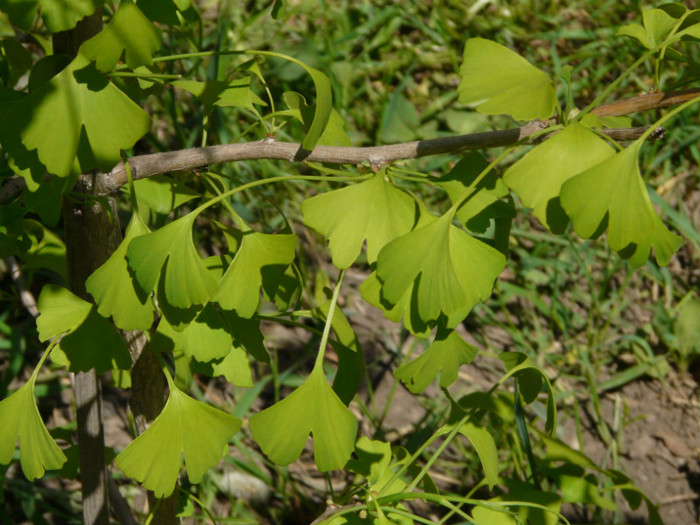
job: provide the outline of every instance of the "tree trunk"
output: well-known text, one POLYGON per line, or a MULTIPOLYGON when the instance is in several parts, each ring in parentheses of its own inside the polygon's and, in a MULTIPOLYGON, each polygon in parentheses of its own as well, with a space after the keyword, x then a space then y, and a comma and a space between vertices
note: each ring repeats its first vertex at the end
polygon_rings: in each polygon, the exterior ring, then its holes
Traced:
MULTIPOLYGON (((73 191, 72 198, 63 198, 63 212, 69 284, 73 293, 87 301, 91 301, 85 287, 85 280, 107 260, 119 245, 122 239, 115 198, 111 195, 98 201, 90 196, 105 194, 105 176, 101 174, 81 176, 73 191)), ((100 383, 94 369, 75 374, 74 383, 79 445, 80 476, 83 494, 83 518, 86 525, 109 525, 109 505, 100 383)), ((156 357, 144 344, 145 334, 134 333, 125 335, 134 361, 131 405, 137 421, 137 429, 140 434, 164 407, 165 381, 156 357)), ((80 45, 102 29, 102 8, 80 21, 74 29, 53 35, 54 52, 76 56, 80 45)), ((171 497, 163 500, 151 521, 152 525, 171 525, 177 523, 176 513, 178 497, 176 493, 171 497)), ((149 501, 152 509, 157 500, 149 492, 149 501)), ((113 497, 120 497, 117 490, 113 497)))

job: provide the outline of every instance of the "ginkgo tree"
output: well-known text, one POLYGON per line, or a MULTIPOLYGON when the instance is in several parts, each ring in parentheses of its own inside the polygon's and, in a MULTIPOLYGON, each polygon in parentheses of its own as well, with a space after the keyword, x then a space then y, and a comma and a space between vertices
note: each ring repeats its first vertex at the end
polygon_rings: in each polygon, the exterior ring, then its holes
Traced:
MULTIPOLYGON (((483 417, 489 400, 508 379, 515 379, 515 411, 546 393, 548 451, 556 457, 554 392, 546 377, 521 353, 503 353, 504 375, 491 390, 472 403, 451 399, 451 416, 415 454, 358 435, 358 421, 349 406, 358 390, 364 362, 351 326, 338 303, 346 270, 361 260, 370 270, 360 289, 362 297, 415 336, 432 341, 421 355, 395 369, 395 375, 414 394, 436 381, 445 389, 456 381, 459 367, 472 361, 479 352, 455 330, 478 303, 487 300, 507 263, 510 225, 516 212, 512 191, 554 235, 572 227, 584 239, 606 234, 609 247, 638 268, 653 254, 659 266, 668 264, 683 240, 666 227, 652 205, 638 162, 641 149, 657 128, 697 100, 692 92, 650 128, 629 130, 630 120, 597 111, 601 103, 638 65, 652 60, 657 71, 666 56, 682 59, 682 46, 700 39, 700 11, 670 3, 644 12, 643 25, 629 24, 618 35, 638 40, 647 51, 586 109, 561 107, 554 79, 505 46, 480 38, 467 39, 460 69, 459 101, 482 113, 536 122, 510 133, 452 142, 437 139, 399 148, 352 148, 340 115, 333 109, 331 84, 326 74, 291 57, 264 50, 220 50, 165 55, 158 25, 180 24, 194 7, 186 0, 152 3, 127 0, 106 7, 103 25, 101 0, 70 2, 1 0, 0 7, 16 28, 53 33, 55 48, 61 31, 79 32, 79 20, 89 16, 101 26, 81 39, 73 54, 53 54, 49 45, 41 59, 6 39, 0 96, 0 141, 4 158, 0 254, 21 259, 32 248, 31 225, 37 216, 48 229, 57 226, 63 196, 65 221, 86 221, 98 212, 122 235, 109 199, 121 187, 128 195, 130 218, 122 239, 81 282, 46 283, 38 298, 37 334, 48 347, 27 382, 0 403, 0 464, 18 459, 29 481, 61 467, 67 459, 43 425, 32 393, 38 372, 48 360, 73 372, 129 372, 144 355, 152 355, 151 381, 159 377, 162 412, 115 458, 115 466, 161 499, 174 493, 183 471, 194 484, 228 452, 228 443, 244 424, 241 418, 190 397, 174 376, 173 359, 183 357, 190 371, 223 377, 238 386, 254 386, 251 358, 265 367, 270 361, 260 326, 262 319, 295 322, 306 315, 324 324, 315 361, 309 376, 286 397, 256 413, 245 414, 251 435, 271 462, 286 466, 299 458, 312 436, 315 463, 321 472, 345 468, 366 483, 365 500, 352 510, 377 523, 411 520, 403 502, 419 497, 452 507, 466 503, 475 507, 466 518, 478 523, 514 523, 537 511, 547 523, 556 520, 563 502, 594 503, 604 508, 611 501, 592 485, 547 496, 510 485, 499 475, 496 442, 483 417), (195 150, 138 155, 133 146, 152 129, 152 118, 146 110, 148 93, 165 87, 189 93, 200 100, 204 125, 215 107, 244 109, 265 136, 250 143, 207 146, 195 150), (302 224, 324 238, 337 273, 330 293, 303 307, 297 224, 285 218, 275 233, 235 211, 235 197, 267 185, 286 185, 301 181, 324 189, 299 204, 302 224), (429 478, 431 463, 458 434, 474 445, 490 488, 502 484, 505 495, 486 500, 439 494, 429 478), (211 169, 197 172, 212 188, 202 194, 164 174, 246 159, 306 161, 307 170, 238 184, 211 169), (265 84, 265 58, 282 59, 301 67, 312 78, 314 93, 287 92, 277 102, 265 84), (205 80, 164 73, 163 64, 211 56, 236 58, 220 78, 205 80), (462 159, 441 176, 406 171, 394 159, 463 151, 462 159), (446 210, 430 209, 409 181, 444 190, 451 204, 446 210), (226 248, 203 258, 197 228, 205 222, 226 248), (511 151, 536 137, 535 146, 501 174, 496 167, 511 151), (300 145, 278 141, 276 133, 287 124, 305 129, 300 145), (492 161, 473 151, 494 145, 509 147, 492 161), (443 443, 421 469, 422 454, 439 438, 443 443), (327 349, 336 351, 339 364, 328 376, 327 349)), ((568 460, 583 472, 597 471, 636 506, 644 499, 618 471, 599 469, 574 454, 568 460)), ((325 520, 327 524, 355 523, 346 508, 325 520)), ((560 475, 558 483, 570 487, 579 482, 560 475)), ((656 510, 647 499, 651 522, 659 521, 656 510)))

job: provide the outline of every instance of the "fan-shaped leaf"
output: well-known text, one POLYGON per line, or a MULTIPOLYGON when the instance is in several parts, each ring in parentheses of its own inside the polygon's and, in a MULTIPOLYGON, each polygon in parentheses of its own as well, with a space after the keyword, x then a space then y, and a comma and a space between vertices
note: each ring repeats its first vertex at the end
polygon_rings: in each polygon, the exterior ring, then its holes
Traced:
POLYGON ((380 170, 375 176, 364 182, 315 196, 304 201, 301 207, 305 224, 318 231, 328 239, 334 265, 342 269, 349 267, 357 259, 365 239, 367 242, 367 258, 370 263, 375 261, 381 248, 390 241, 410 231, 415 222, 416 215, 414 201, 408 194, 396 188, 385 180, 385 170, 380 170))
POLYGON ((164 288, 165 296, 169 304, 177 308, 188 308, 194 305, 204 305, 216 290, 216 281, 200 258, 195 247, 192 236, 192 228, 196 215, 189 214, 156 231, 133 239, 127 250, 127 260, 138 282, 146 292, 156 291, 159 277, 164 273, 164 288))
POLYGON ((140 481, 159 498, 165 497, 172 493, 180 468, 183 454, 189 478, 194 483, 199 483, 206 470, 216 465, 223 456, 227 442, 240 428, 242 422, 237 418, 191 398, 178 389, 167 373, 170 393, 164 409, 149 428, 132 442, 116 457, 116 464, 126 475, 140 481))
POLYGON ((642 142, 635 142, 622 151, 570 179, 563 184, 560 196, 562 206, 571 219, 577 233, 584 238, 590 238, 599 228, 603 220, 608 216, 608 241, 611 248, 617 251, 624 251, 623 255, 629 257, 633 267, 642 266, 647 260, 653 247, 657 262, 665 266, 682 243, 681 237, 673 234, 666 228, 652 206, 647 190, 638 168, 637 158, 642 142))
POLYGON ((382 299, 393 305, 406 298, 406 294, 410 293, 412 309, 414 300, 418 318, 425 323, 436 322, 442 314, 447 318, 446 328, 452 328, 463 320, 476 303, 487 298, 490 294, 495 280, 505 266, 505 257, 499 252, 453 225, 454 209, 426 225, 396 239, 385 246, 379 254, 377 261, 377 275, 382 284, 382 299))
POLYGON ((153 315, 154 309, 149 297, 134 283, 128 268, 126 257, 127 249, 132 239, 149 233, 147 226, 143 223, 138 213, 134 213, 126 230, 124 240, 110 258, 86 280, 86 288, 96 301, 98 312, 105 317, 112 316, 115 325, 123 330, 146 330, 150 328, 153 322, 153 315))
POLYGON ((443 387, 449 386, 456 381, 459 367, 464 364, 470 363, 478 352, 478 349, 468 344, 453 330, 438 336, 429 347, 417 358, 402 365, 394 371, 394 376, 402 381, 411 392, 416 393, 422 392, 436 376, 438 372, 441 372, 439 384, 443 387))
POLYGON ((57 285, 48 284, 43 287, 37 302, 40 314, 37 320, 37 326, 40 341, 45 341, 60 334, 74 330, 82 324, 91 312, 93 305, 81 299, 66 289, 57 285))
POLYGON ((616 36, 629 36, 638 40, 642 45, 648 49, 652 49, 662 43, 676 24, 678 20, 670 15, 665 11, 661 9, 646 9, 642 14, 644 27, 634 23, 622 27, 617 31, 616 36))
POLYGON ((62 71, 47 83, 18 102, 7 114, 3 123, 9 133, 17 134, 28 151, 36 149, 39 158, 49 172, 62 177, 69 175, 75 160, 79 163, 79 172, 85 172, 96 167, 105 173, 120 161, 120 150, 129 148, 150 129, 150 119, 144 111, 96 70, 87 59, 79 55, 62 71))
POLYGON ((479 112, 489 114, 507 114, 518 120, 548 119, 552 116, 556 103, 556 94, 552 82, 548 76, 514 52, 503 46, 494 42, 480 38, 472 38, 467 41, 460 70, 459 101, 465 104, 474 104, 479 112))
POLYGON ((614 151, 606 142, 591 131, 580 124, 573 122, 562 131, 533 149, 507 170, 502 180, 518 195, 525 206, 532 208, 535 216, 554 233, 562 233, 568 221, 560 203, 559 196, 561 185, 575 175, 584 171, 613 155, 614 151))
POLYGON ((263 268, 277 265, 282 273, 294 259, 297 240, 297 236, 293 234, 278 234, 272 235, 249 231, 243 234, 241 244, 234 259, 220 281, 218 290, 211 300, 225 309, 234 310, 242 317, 249 318, 256 312, 259 302, 263 276, 263 268))
POLYGON ((253 436, 263 451, 271 460, 280 465, 286 465, 296 460, 300 455, 311 431, 314 439, 314 457, 319 470, 326 471, 342 468, 351 455, 357 431, 357 420, 329 386, 322 372, 322 367, 315 367, 311 374, 303 384, 283 400, 251 417, 250 426, 253 436))
POLYGON ((0 464, 9 464, 12 458, 17 440, 19 439, 20 460, 23 472, 26 478, 31 481, 44 475, 45 470, 59 469, 66 462, 66 457, 48 433, 37 408, 33 393, 36 377, 36 370, 32 377, 15 392, 0 402, 0 452, 0 464))

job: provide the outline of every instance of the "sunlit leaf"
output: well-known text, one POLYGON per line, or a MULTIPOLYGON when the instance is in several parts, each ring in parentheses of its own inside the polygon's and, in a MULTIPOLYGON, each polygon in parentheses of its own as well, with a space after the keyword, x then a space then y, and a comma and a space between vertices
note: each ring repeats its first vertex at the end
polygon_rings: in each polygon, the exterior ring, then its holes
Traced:
POLYGON ((62 177, 70 174, 76 157, 81 173, 97 167, 105 173, 120 161, 120 151, 129 148, 150 129, 150 118, 144 111, 96 70, 84 57, 78 56, 62 71, 47 83, 18 102, 7 114, 3 123, 8 132, 18 135, 27 150, 37 150, 38 157, 50 172, 62 177))
POLYGON ((188 308, 194 305, 204 305, 216 290, 216 281, 198 255, 192 236, 192 228, 196 215, 188 214, 151 233, 137 237, 131 241, 127 250, 127 260, 138 282, 146 292, 156 291, 159 277, 164 273, 164 288, 165 296, 169 304, 177 308, 188 308))
POLYGON ((665 40, 673 28, 679 21, 661 9, 647 9, 642 12, 643 22, 643 27, 635 23, 624 26, 617 30, 616 36, 629 36, 639 41, 642 45, 648 49, 653 49, 665 40))
POLYGON ((352 452, 357 430, 357 420, 329 386, 322 372, 322 367, 317 366, 303 384, 281 401, 250 418, 250 427, 254 438, 264 452, 271 460, 280 465, 286 465, 296 460, 300 455, 311 432, 314 439, 314 455, 317 467, 323 472, 342 468, 352 452))
POLYGON ((425 323, 437 321, 442 314, 447 318, 446 327, 451 329, 463 320, 476 303, 487 298, 491 293, 495 280, 505 266, 505 258, 501 253, 463 231, 452 224, 453 212, 449 212, 430 223, 398 238, 386 245, 379 254, 377 261, 377 275, 382 284, 382 298, 391 304, 396 304, 409 293, 416 306, 418 317, 425 323))
POLYGON ((484 427, 468 421, 459 428, 459 432, 470 441, 477 453, 485 473, 486 479, 491 490, 497 484, 499 475, 499 469, 498 452, 495 441, 489 431, 484 427))
POLYGON ((48 284, 43 287, 37 303, 40 314, 37 320, 37 326, 40 341, 45 341, 50 338, 75 329, 82 324, 91 312, 93 305, 81 299, 66 289, 57 285, 48 284))
POLYGON ((250 86, 251 82, 251 77, 247 76, 240 78, 234 79, 228 82, 219 94, 217 99, 214 104, 221 107, 238 107, 253 110, 255 104, 263 106, 268 106, 265 102, 253 92, 250 86))
POLYGON ((391 445, 385 441, 371 440, 362 435, 355 444, 355 454, 358 459, 350 459, 344 468, 367 478, 370 490, 377 493, 381 492, 386 495, 402 492, 408 484, 399 477, 389 484, 394 475, 394 471, 392 463, 392 457, 391 445))
POLYGON ((192 483, 199 483, 207 470, 217 464, 224 455, 227 442, 240 429, 241 421, 237 418, 191 398, 178 389, 170 377, 166 374, 169 385, 169 397, 163 410, 150 427, 132 442, 116 457, 116 464, 126 475, 141 482, 159 498, 172 494, 181 465, 181 456, 183 456, 189 478, 192 483))
POLYGON ((540 222, 556 233, 562 233, 569 221, 561 206, 559 195, 562 184, 575 175, 584 171, 612 156, 615 152, 607 143, 593 132, 575 122, 533 149, 507 170, 502 180, 517 194, 525 206, 533 208, 533 212, 540 222))
POLYGON ((262 270, 266 267, 278 266, 281 273, 294 260, 297 236, 293 234, 279 234, 271 235, 250 231, 243 234, 241 244, 234 259, 219 283, 219 287, 212 300, 225 309, 234 310, 242 317, 249 318, 256 312, 260 299, 260 292, 263 276, 262 270))
POLYGON ((445 333, 441 333, 425 351, 418 357, 409 362, 402 365, 394 371, 394 376, 402 381, 411 392, 420 393, 426 388, 439 372, 441 372, 439 384, 443 387, 449 386, 457 380, 459 366, 471 362, 478 352, 476 348, 468 344, 453 330, 445 333))
POLYGON ((305 224, 318 231, 328 239, 334 265, 342 269, 347 268, 357 259, 365 239, 367 243, 367 258, 370 263, 375 261, 380 250, 390 241, 410 231, 415 222, 416 215, 414 201, 409 195, 395 187, 385 180, 386 175, 385 170, 380 170, 377 174, 367 181, 315 196, 303 202, 301 208, 305 224))
POLYGON ((103 72, 111 71, 124 53, 127 65, 133 69, 139 66, 152 64, 153 60, 152 56, 161 46, 161 34, 151 22, 131 0, 122 0, 118 9, 108 24, 98 34, 82 44, 79 52, 88 59, 96 62, 97 69, 103 72))
POLYGON ((608 243, 614 251, 622 251, 622 256, 630 258, 632 267, 639 267, 647 261, 652 247, 657 261, 662 266, 667 264, 682 242, 680 237, 668 231, 652 206, 647 189, 639 171, 637 160, 641 142, 637 141, 622 151, 566 181, 562 186, 560 197, 562 206, 571 219, 577 233, 584 238, 590 238, 598 230, 606 216, 608 221, 608 243))
POLYGON ((225 377, 229 382, 238 387, 254 387, 253 378, 250 364, 247 353, 240 347, 234 346, 224 358, 218 361, 212 363, 212 377, 221 376, 225 377))
POLYGON ((36 377, 36 371, 30 379, 15 392, 0 402, 0 452, 0 464, 10 464, 18 438, 21 467, 25 477, 30 481, 43 476, 46 470, 58 469, 66 462, 66 457, 51 437, 43 423, 36 404, 33 393, 36 377))
POLYGON ((561 474, 557 477, 561 490, 562 501, 574 503, 585 503, 592 504, 599 508, 611 511, 615 511, 617 508, 616 504, 612 500, 601 495, 597 485, 597 480, 586 477, 561 474))
POLYGON ((507 114, 518 120, 549 119, 553 114, 556 103, 556 95, 554 87, 549 77, 516 53, 497 43, 480 38, 471 38, 466 42, 460 73, 461 81, 458 89, 460 102, 464 104, 474 104, 479 112, 489 114, 507 114))
POLYGON ((131 240, 139 236, 149 233, 148 229, 141 219, 138 213, 134 213, 126 230, 124 240, 110 258, 86 280, 86 288, 96 301, 98 312, 105 317, 112 316, 115 325, 123 330, 147 330, 152 326, 154 309, 149 297, 143 293, 133 280, 129 271, 126 259, 127 249, 131 240))
POLYGON ((79 298, 66 289, 55 285, 45 285, 38 299, 39 316, 37 322, 40 340, 45 341, 50 338, 66 333, 61 340, 59 346, 55 347, 52 356, 62 354, 61 363, 68 367, 70 371, 87 371, 94 367, 99 374, 112 369, 129 369, 131 362, 130 355, 123 339, 111 323, 98 313, 95 306, 79 298))

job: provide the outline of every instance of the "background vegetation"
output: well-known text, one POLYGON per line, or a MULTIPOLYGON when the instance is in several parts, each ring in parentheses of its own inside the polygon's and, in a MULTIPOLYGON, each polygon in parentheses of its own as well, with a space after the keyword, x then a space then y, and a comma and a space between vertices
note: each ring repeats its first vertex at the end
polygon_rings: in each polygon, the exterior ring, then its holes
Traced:
MULTIPOLYGON (((634 449, 645 432, 673 452, 668 440, 655 434, 659 424, 668 428, 691 452, 676 469, 688 483, 678 494, 687 497, 660 509, 677 523, 695 521, 699 496, 697 386, 693 375, 700 346, 698 302, 694 295, 699 283, 700 227, 697 163, 700 158, 697 108, 676 117, 663 140, 642 149, 643 176, 662 198, 654 202, 670 226, 684 237, 685 244, 666 269, 651 262, 634 272, 601 241, 583 241, 572 233, 555 237, 546 232, 528 210, 520 208, 511 233, 511 259, 491 298, 468 316, 463 334, 482 351, 473 364, 461 369, 459 381, 449 389, 454 399, 488 389, 502 373, 494 355, 507 349, 525 352, 546 374, 553 384, 560 413, 560 438, 591 455, 599 465, 628 471, 656 503, 665 497, 637 478, 634 449), (643 422, 653 405, 679 408, 684 416, 676 421, 643 422)), ((511 127, 509 118, 478 115, 457 102, 458 71, 465 40, 476 36, 503 42, 556 79, 564 63, 572 65, 577 107, 584 107, 642 52, 632 40, 613 36, 621 24, 640 19, 642 2, 446 1, 415 2, 288 1, 284 17, 272 20, 268 2, 199 2, 182 26, 165 29, 163 54, 222 49, 267 49, 295 57, 331 77, 335 108, 344 119, 353 146, 375 145, 511 127)), ((233 439, 231 455, 200 484, 182 487, 195 498, 180 498, 191 519, 221 523, 309 523, 324 510, 327 498, 352 484, 352 473, 323 478, 315 472, 308 450, 297 463, 283 469, 270 464, 244 430, 233 439)), ((352 411, 360 418, 362 435, 385 440, 414 452, 450 409, 448 400, 433 387, 412 398, 391 374, 421 344, 360 301, 355 289, 370 270, 360 264, 349 273, 341 305, 359 336, 367 365, 365 381, 352 411)), ((177 377, 201 399, 234 408, 239 417, 296 388, 312 366, 321 325, 309 320, 304 327, 267 327, 265 343, 273 358, 271 367, 258 367, 254 389, 242 389, 202 375, 177 377)), ((248 111, 217 108, 209 115, 205 138, 201 103, 184 91, 168 88, 144 101, 154 120, 154 130, 133 149, 136 154, 264 138, 266 134, 248 111)), ((8 523, 81 523, 78 485, 67 472, 49 474, 40 483, 28 484, 15 464, 4 468, 0 518, 8 523)), ((45 348, 37 339, 34 318, 21 307, 8 265, 1 267, 0 358, 0 399, 25 381, 45 348)), ((300 225, 299 203, 322 187, 297 184, 264 187, 240 195, 235 211, 265 231, 277 231, 285 220, 300 225)), ((441 489, 461 494, 484 494, 481 466, 472 449, 455 442, 435 462, 430 474, 441 489)), ((514 416, 497 404, 512 405, 512 393, 495 399, 490 416, 504 477, 525 479, 530 469, 529 449, 522 446, 514 416)), ((70 379, 65 370, 42 371, 36 391, 42 415, 56 439, 74 432, 70 379)), ((44 284, 66 280, 61 234, 38 226, 33 249, 23 262, 24 278, 36 296, 44 284)), ((302 239, 300 269, 310 289, 302 300, 310 309, 324 297, 330 258, 322 239, 309 232, 302 239)), ((275 101, 285 92, 313 93, 315 87, 301 69, 272 58, 260 67, 275 101)), ((619 494, 604 494, 615 503, 608 507, 595 500, 566 510, 572 521, 619 522, 639 518, 619 494)), ((211 170, 240 184, 301 169, 276 160, 226 164, 211 170)), ((105 386, 108 444, 119 449, 128 442, 129 423, 123 391, 105 386)), ((228 65, 223 58, 189 58, 169 63, 168 73, 209 80, 228 65)), ((460 157, 445 155, 400 163, 405 169, 437 174, 445 173, 460 157)), ((654 70, 649 66, 627 80, 615 95, 620 99, 649 91, 654 70)), ((197 226, 198 239, 208 254, 226 251, 205 222, 197 226)), ((185 172, 174 177, 194 192, 209 190, 212 179, 185 172)), ((143 490, 125 480, 121 488, 136 512, 144 508, 143 490)), ((409 509, 427 520, 444 518, 445 510, 424 501, 409 509)), ((286 126, 277 131, 278 140, 298 141, 304 136, 301 127, 286 126)), ((446 194, 436 191, 427 198, 435 210, 449 207, 446 194)), ((537 427, 544 417, 544 407, 535 403, 525 418, 537 427)), ((29 35, 25 45, 40 54, 41 35, 29 35)), ((14 37, 14 30, 0 15, 2 37, 14 37)), ((653 122, 657 114, 634 116, 636 126, 653 122)), ((129 214, 128 195, 123 194, 120 213, 129 214)), ((167 211, 152 218, 157 225, 169 220, 167 211)), ((664 89, 688 87, 667 82, 664 89)), ((602 491, 610 481, 600 477, 602 491)), ((492 159, 501 151, 487 151, 492 159)))

